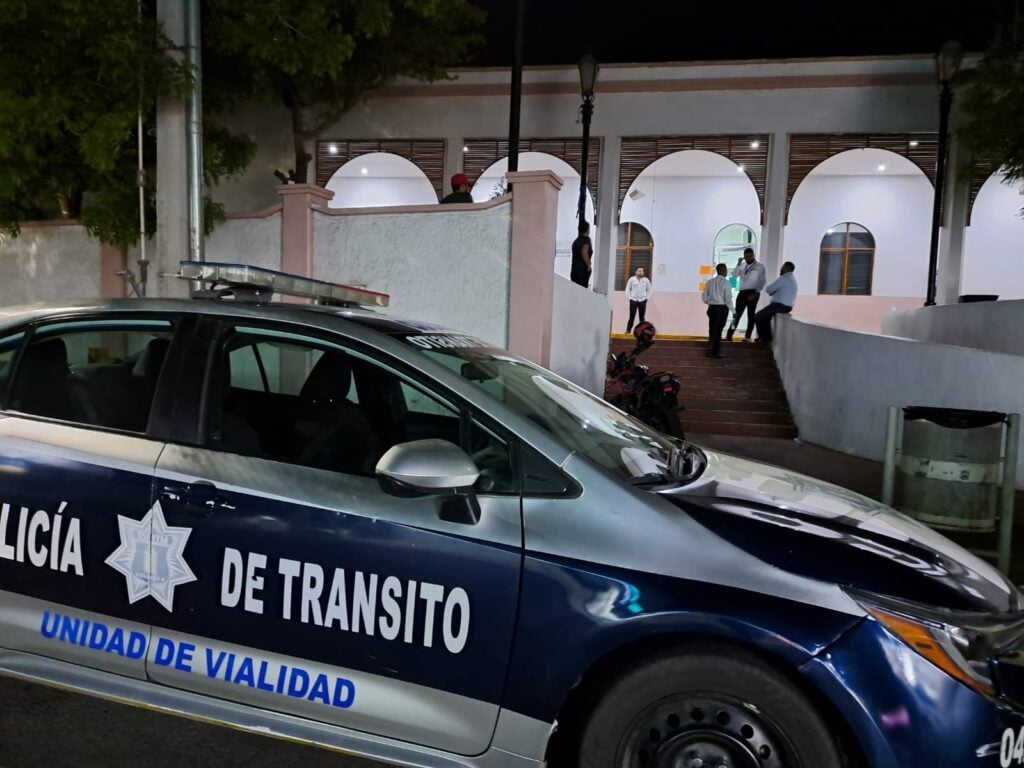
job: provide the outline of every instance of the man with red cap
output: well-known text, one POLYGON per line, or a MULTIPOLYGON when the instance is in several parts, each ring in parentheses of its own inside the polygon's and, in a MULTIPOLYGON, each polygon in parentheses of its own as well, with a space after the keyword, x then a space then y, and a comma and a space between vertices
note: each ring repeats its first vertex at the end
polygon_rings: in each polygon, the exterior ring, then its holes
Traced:
POLYGON ((468 178, 465 174, 459 173, 451 176, 451 186, 453 191, 441 201, 443 204, 452 203, 473 203, 474 201, 470 193, 471 185, 468 178))

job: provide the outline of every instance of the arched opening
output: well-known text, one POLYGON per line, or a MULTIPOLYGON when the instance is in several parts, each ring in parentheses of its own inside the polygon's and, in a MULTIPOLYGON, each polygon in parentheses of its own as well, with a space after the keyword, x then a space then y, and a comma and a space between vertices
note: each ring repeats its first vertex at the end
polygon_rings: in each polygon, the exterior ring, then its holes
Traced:
POLYGON ((731 266, 741 258, 744 251, 748 248, 756 248, 756 237, 752 228, 744 224, 734 223, 722 228, 715 237, 713 259, 713 264, 724 263, 731 266))
MULTIPOLYGON (((577 217, 580 181, 580 176, 571 165, 555 156, 539 152, 525 152, 519 154, 519 171, 551 170, 564 180, 564 187, 559 191, 556 236, 555 273, 568 279, 571 271, 571 246, 578 234, 578 222, 577 217)), ((486 169, 474 182, 472 193, 475 202, 484 202, 507 192, 508 158, 503 158, 486 169)), ((587 221, 591 223, 591 238, 595 239, 596 231, 594 227, 594 207, 589 189, 586 193, 584 213, 587 221)), ((602 259, 602 254, 595 252, 595 259, 602 259)))
POLYGON ((336 194, 328 205, 333 208, 354 208, 436 204, 438 200, 434 187, 421 169, 409 160, 394 154, 383 152, 374 152, 354 158, 338 169, 331 177, 325 187, 336 194))
POLYGON ((658 260, 652 264, 651 277, 658 280, 658 295, 664 297, 666 292, 697 293, 703 278, 701 272, 716 256, 720 237, 730 240, 744 237, 739 229, 730 229, 734 224, 751 231, 760 218, 760 204, 754 187, 742 166, 717 153, 701 150, 683 150, 658 159, 640 173, 626 193, 619 222, 641 224, 658 244, 658 260))
POLYGON ((991 176, 982 187, 975 201, 970 224, 966 231, 962 269, 961 294, 998 294, 1001 299, 1024 299, 1024 273, 1021 262, 1021 252, 1024 245, 1024 219, 1020 214, 1024 205, 1023 186, 1007 184, 1002 172, 991 176))
POLYGON ((871 295, 875 248, 875 240, 871 232, 861 225, 851 222, 843 222, 828 229, 821 240, 819 262, 818 293, 825 295, 871 295))
POLYGON ((653 237, 647 229, 639 224, 628 222, 619 225, 616 255, 616 268, 614 290, 619 291, 625 290, 626 283, 638 268, 642 267, 653 285, 654 279, 652 273, 654 245, 653 237))
MULTIPOLYGON (((909 307, 925 294, 929 256, 930 232, 934 188, 919 166, 899 154, 871 147, 841 152, 818 165, 803 181, 794 195, 784 239, 784 259, 794 263, 802 294, 847 295, 870 295, 903 300, 909 307)), ((902 303, 889 301, 877 306, 878 318, 857 317, 860 328, 878 330, 881 315, 902 303)), ((819 319, 836 321, 835 310, 822 305, 819 319)), ((800 315, 813 316, 813 300, 799 308, 800 315)))

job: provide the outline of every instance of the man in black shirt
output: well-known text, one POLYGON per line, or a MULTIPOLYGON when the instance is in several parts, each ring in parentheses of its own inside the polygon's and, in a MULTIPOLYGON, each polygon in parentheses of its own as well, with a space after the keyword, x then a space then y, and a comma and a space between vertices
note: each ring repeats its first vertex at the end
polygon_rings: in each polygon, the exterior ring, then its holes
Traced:
POLYGON ((593 246, 589 234, 589 223, 581 219, 578 229, 579 235, 572 245, 571 281, 585 288, 589 286, 592 269, 593 246))
POLYGON ((471 185, 466 175, 459 173, 451 176, 451 185, 453 191, 442 199, 442 204, 455 203, 473 203, 474 201, 470 193, 471 185))

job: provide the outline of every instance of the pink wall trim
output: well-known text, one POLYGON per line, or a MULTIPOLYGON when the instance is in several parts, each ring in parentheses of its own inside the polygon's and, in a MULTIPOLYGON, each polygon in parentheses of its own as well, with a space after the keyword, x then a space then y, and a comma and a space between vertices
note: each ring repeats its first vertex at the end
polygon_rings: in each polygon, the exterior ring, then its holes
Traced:
MULTIPOLYGON (((730 91, 903 86, 918 86, 934 83, 934 75, 910 73, 879 73, 875 74, 855 74, 708 78, 652 79, 628 81, 607 81, 600 83, 601 94, 624 93, 730 91)), ((506 83, 448 83, 437 85, 396 85, 375 93, 372 98, 399 98, 422 97, 431 98, 497 96, 508 95, 510 86, 506 83)), ((579 94, 579 83, 559 82, 523 83, 523 94, 527 96, 579 94)))
POLYGON ((332 208, 321 205, 315 205, 314 210, 318 213, 331 216, 380 215, 403 213, 442 213, 460 211, 479 211, 491 209, 512 201, 512 196, 507 194, 484 202, 478 203, 409 205, 411 206, 385 206, 350 208, 332 208))
POLYGON ((81 225, 80 221, 76 219, 53 219, 51 220, 39 220, 22 222, 19 226, 21 228, 38 228, 53 227, 76 226, 81 225))
POLYGON ((314 252, 313 246, 314 230, 313 224, 314 206, 324 204, 333 198, 335 193, 313 184, 281 185, 276 189, 282 200, 281 252, 281 271, 302 276, 312 276, 314 272, 313 256, 314 252))
POLYGON ((509 172, 508 181, 512 189, 512 236, 509 293, 508 349, 546 367, 550 364, 552 312, 554 292, 554 256, 556 248, 556 235, 558 192, 563 187, 563 180, 551 171, 509 172))
POLYGON ((246 219, 263 219, 268 218, 282 211, 283 205, 279 203, 258 211, 248 212, 230 212, 225 214, 225 218, 229 220, 246 219))
POLYGON ((100 244, 100 294, 102 298, 121 298, 126 296, 126 281, 116 273, 125 269, 125 255, 118 247, 104 243, 100 244))
MULTIPOLYGON (((803 320, 853 331, 881 333, 881 319, 891 312, 920 307, 923 303, 923 298, 912 297, 800 295, 792 315, 803 320)), ((656 291, 649 301, 646 319, 655 325, 660 334, 707 336, 706 308, 699 293, 660 293, 656 291)), ((624 332, 628 316, 628 301, 624 292, 615 292, 613 299, 613 332, 624 332)), ((758 309, 766 305, 763 298, 758 309)), ((741 327, 746 328, 745 316, 741 327)))

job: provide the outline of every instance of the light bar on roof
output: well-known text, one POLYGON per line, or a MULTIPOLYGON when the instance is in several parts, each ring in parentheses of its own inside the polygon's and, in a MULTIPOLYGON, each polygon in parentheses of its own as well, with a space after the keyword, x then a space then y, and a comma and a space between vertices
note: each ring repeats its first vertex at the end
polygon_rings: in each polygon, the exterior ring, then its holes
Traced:
POLYGON ((312 299, 320 303, 344 305, 383 307, 389 306, 389 295, 361 288, 303 277, 249 265, 212 262, 181 261, 179 278, 209 283, 214 286, 233 287, 312 299))

